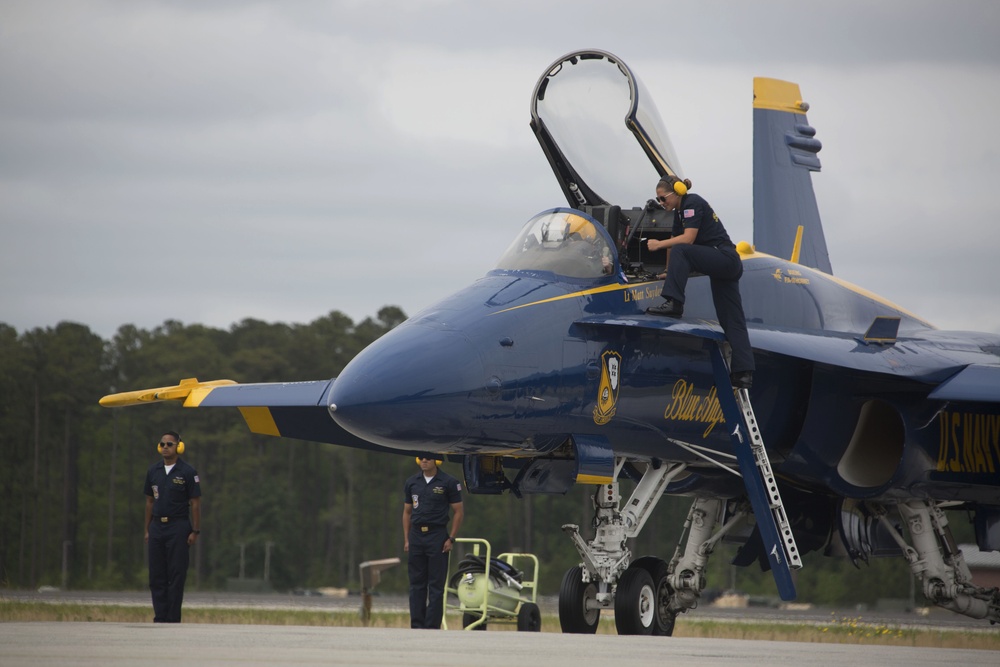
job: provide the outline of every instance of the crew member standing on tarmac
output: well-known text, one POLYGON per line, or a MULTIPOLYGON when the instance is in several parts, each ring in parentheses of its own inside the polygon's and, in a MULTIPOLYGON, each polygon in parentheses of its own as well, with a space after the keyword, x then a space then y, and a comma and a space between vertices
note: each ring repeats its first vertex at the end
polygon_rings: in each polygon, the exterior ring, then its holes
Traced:
POLYGON ((448 559, 464 517, 464 510, 461 493, 461 482, 437 468, 439 461, 425 457, 418 457, 417 462, 422 470, 406 480, 404 487, 404 505, 402 517, 404 548, 408 555, 409 597, 411 628, 439 629, 442 623, 445 585, 447 575, 448 559), (450 507, 453 513, 450 532, 448 528, 450 507))
POLYGON ((646 313, 680 318, 683 313, 687 280, 692 270, 710 276, 712 294, 718 320, 732 348, 730 380, 733 387, 749 389, 752 384, 752 376, 755 366, 739 289, 739 280, 743 273, 742 260, 719 218, 705 199, 688 191, 691 186, 691 180, 681 180, 671 175, 664 175, 656 186, 656 199, 665 210, 675 212, 671 238, 662 240, 650 239, 647 243, 650 251, 667 249, 667 269, 661 295, 666 298, 666 303, 646 309, 646 313))
POLYGON ((201 521, 200 502, 201 493, 199 476, 194 468, 178 457, 184 450, 184 444, 176 432, 168 431, 161 438, 157 448, 163 460, 151 466, 146 475, 144 491, 146 496, 145 513, 145 540, 148 546, 149 582, 154 612, 154 622, 179 623, 189 559, 189 550, 199 537, 201 521))

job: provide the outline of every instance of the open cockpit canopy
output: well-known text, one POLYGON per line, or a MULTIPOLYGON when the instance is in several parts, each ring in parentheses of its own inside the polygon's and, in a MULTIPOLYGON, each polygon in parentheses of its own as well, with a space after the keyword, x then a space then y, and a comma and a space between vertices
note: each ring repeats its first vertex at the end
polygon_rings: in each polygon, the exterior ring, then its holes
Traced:
POLYGON ((668 173, 680 175, 679 163, 654 103, 641 82, 623 61, 612 54, 597 50, 582 50, 565 55, 551 64, 536 84, 531 102, 532 128, 570 205, 575 208, 613 204, 624 208, 641 206, 649 198, 657 177, 668 173))

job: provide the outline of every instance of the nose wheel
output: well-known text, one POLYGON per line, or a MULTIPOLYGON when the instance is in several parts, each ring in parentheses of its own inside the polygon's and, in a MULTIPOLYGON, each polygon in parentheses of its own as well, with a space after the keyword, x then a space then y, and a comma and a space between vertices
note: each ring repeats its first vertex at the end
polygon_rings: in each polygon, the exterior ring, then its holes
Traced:
POLYGON ((595 634, 598 626, 600 615, 600 607, 596 601, 597 589, 593 582, 583 582, 582 577, 582 567, 574 566, 568 570, 564 576, 560 587, 559 602, 559 616, 562 633, 585 634, 595 634))

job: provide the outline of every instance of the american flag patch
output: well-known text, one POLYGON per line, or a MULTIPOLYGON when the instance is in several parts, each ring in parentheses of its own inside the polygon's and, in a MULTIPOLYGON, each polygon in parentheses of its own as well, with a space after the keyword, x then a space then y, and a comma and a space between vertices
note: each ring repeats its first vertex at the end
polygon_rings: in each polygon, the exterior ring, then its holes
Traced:
POLYGON ((694 217, 695 213, 695 209, 685 209, 683 213, 683 217, 686 218, 690 218, 694 217))
POLYGON ((194 481, 197 483, 200 483, 200 480, 198 475, 195 475, 194 477, 194 481))
POLYGON ((460 491, 462 490, 462 486, 461 483, 458 483, 457 486, 457 490, 460 491))

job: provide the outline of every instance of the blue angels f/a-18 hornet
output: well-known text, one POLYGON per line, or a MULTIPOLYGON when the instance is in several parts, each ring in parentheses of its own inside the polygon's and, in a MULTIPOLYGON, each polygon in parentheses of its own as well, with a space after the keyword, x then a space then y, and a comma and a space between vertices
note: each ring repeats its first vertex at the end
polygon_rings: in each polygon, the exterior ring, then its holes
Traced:
POLYGON ((1000 593, 976 585, 949 528, 946 508, 967 509, 981 551, 1000 550, 1000 335, 945 330, 833 275, 811 181, 821 147, 795 83, 754 79, 754 240, 737 245, 745 269, 740 285, 756 366, 752 390, 732 388, 728 365, 730 349, 716 318, 707 276, 690 279, 682 319, 645 314, 660 301, 665 252, 650 252, 643 239, 668 237, 673 217, 648 198, 659 176, 683 174, 657 110, 640 81, 619 57, 591 49, 562 56, 545 70, 532 92, 531 125, 568 204, 532 216, 486 276, 417 314, 359 353, 337 378, 282 384, 183 381, 177 386, 105 396, 101 404, 113 407, 162 400, 182 400, 185 407, 238 407, 252 432, 390 452, 430 452, 460 460, 471 493, 564 493, 574 484, 595 485, 595 532, 588 541, 575 524, 563 527, 582 558, 564 577, 558 597, 563 632, 594 633, 602 609, 614 609, 618 633, 671 635, 677 615, 698 605, 708 558, 721 538, 742 542, 736 564, 758 563, 772 571, 782 599, 796 597, 792 572, 810 550, 860 561, 887 554, 905 558, 929 601, 967 616, 1000 622, 1000 593), (692 498, 682 541, 672 559, 635 558, 627 547, 665 493, 692 498), (622 476, 636 483, 627 501, 618 494, 622 476))

